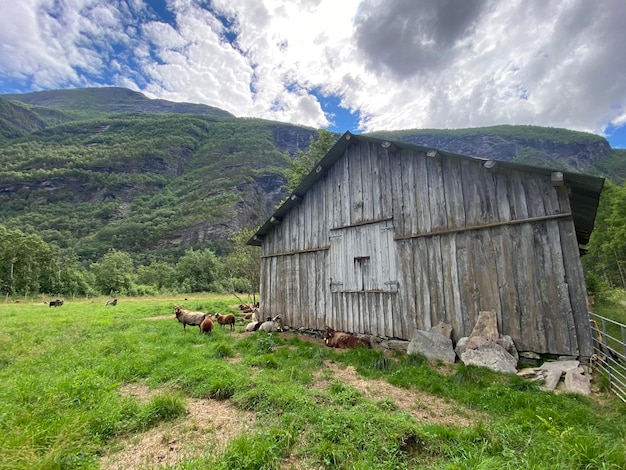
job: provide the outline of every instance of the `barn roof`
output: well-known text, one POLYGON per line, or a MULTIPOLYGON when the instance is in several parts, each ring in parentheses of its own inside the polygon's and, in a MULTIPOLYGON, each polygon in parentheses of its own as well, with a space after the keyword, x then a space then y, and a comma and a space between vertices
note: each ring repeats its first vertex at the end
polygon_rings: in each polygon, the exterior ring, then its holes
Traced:
MULTIPOLYGON (((262 225, 248 242, 249 245, 261 246, 263 238, 275 227, 276 222, 282 220, 287 213, 300 202, 308 190, 321 178, 325 175, 325 170, 330 168, 341 158, 348 147, 359 142, 365 142, 378 143, 387 147, 392 145, 399 149, 406 149, 427 152, 437 152, 444 156, 483 161, 489 160, 456 154, 429 147, 424 147, 397 141, 392 141, 346 132, 320 161, 316 166, 300 183, 285 201, 281 204, 270 218, 262 225)), ((569 197, 578 243, 584 246, 588 243, 594 224, 602 188, 604 184, 603 178, 570 172, 562 172, 564 180, 570 189, 569 197)), ((502 168, 506 168, 550 176, 557 170, 546 168, 524 165, 497 160, 497 165, 502 168)))

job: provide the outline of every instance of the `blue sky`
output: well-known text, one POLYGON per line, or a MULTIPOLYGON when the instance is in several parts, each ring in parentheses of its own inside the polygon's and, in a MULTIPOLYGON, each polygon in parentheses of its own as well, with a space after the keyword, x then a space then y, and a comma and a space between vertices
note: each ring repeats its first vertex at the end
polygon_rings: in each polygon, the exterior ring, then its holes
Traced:
POLYGON ((548 2, 537 0, 329 0, 148 0, 0 0, 0 94, 92 86, 123 86, 155 98, 201 103, 222 108, 236 115, 265 118, 342 132, 431 128, 462 128, 509 124, 520 124, 567 128, 606 136, 614 148, 626 148, 626 4, 623 0, 548 2))

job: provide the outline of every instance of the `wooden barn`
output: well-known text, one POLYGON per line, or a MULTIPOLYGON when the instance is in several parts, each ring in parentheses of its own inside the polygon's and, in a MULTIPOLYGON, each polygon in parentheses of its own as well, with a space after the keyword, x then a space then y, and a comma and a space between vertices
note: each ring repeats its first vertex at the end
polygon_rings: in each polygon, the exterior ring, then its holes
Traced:
POLYGON ((519 351, 587 357, 593 354, 579 246, 587 243, 592 230, 604 179, 505 162, 468 157, 433 149, 346 133, 248 243, 261 246, 261 311, 264 316, 282 314, 284 323, 296 328, 323 330, 326 325, 342 331, 411 340, 415 329, 426 330, 441 321, 453 326, 453 340, 469 335, 481 310, 496 310, 500 333, 511 335, 519 351))

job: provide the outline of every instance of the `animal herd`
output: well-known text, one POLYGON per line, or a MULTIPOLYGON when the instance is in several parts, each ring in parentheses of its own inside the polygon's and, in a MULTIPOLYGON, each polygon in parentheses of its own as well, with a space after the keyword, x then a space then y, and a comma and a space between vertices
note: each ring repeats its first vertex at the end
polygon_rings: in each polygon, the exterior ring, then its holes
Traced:
MULTIPOLYGON (((198 326, 201 333, 210 334, 217 322, 222 328, 229 325, 230 331, 234 330, 237 319, 235 315, 231 313, 223 315, 219 313, 211 314, 187 310, 178 304, 174 309, 175 317, 179 323, 183 324, 184 332, 187 325, 198 326)), ((263 331, 268 333, 284 331, 281 314, 260 320, 259 305, 255 304, 251 307, 245 303, 238 307, 244 315, 240 320, 251 320, 244 328, 245 332, 263 331)), ((324 332, 324 344, 329 347, 345 349, 360 347, 372 348, 369 338, 362 337, 349 333, 336 331, 332 328, 327 326, 324 332)))

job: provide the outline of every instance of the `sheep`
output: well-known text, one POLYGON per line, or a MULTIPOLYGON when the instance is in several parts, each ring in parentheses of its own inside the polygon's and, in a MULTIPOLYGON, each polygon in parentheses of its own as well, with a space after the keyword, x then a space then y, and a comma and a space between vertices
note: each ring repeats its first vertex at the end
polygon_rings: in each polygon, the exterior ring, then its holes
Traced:
POLYGON ((183 324, 186 333, 186 327, 188 324, 194 326, 200 326, 203 321, 207 315, 202 312, 194 312, 182 309, 182 306, 174 306, 176 318, 179 322, 183 324))
POLYGON ((272 332, 283 331, 282 318, 280 315, 278 315, 268 321, 262 322, 258 329, 267 332, 272 332))
POLYGON ((251 314, 251 320, 253 321, 257 321, 257 323, 260 319, 259 307, 257 305, 253 310, 251 314))
POLYGON ((247 332, 251 332, 255 331, 261 326, 262 322, 254 321, 252 321, 246 325, 245 330, 247 332))
POLYGON ((235 318, 234 314, 221 315, 220 313, 216 313, 215 315, 216 321, 220 324, 222 328, 226 325, 230 325, 231 332, 234 328, 235 324, 235 318))
POLYGON ((371 344, 368 338, 361 338, 351 334, 343 332, 337 332, 333 329, 327 326, 324 335, 324 342, 326 346, 330 347, 346 349, 353 348, 363 345, 368 348, 371 348, 371 344))
POLYGON ((53 307, 62 306, 64 302, 64 300, 58 299, 57 300, 51 301, 49 303, 49 307, 53 307))
POLYGON ((214 324, 213 319, 211 315, 206 315, 204 319, 200 325, 200 329, 201 333, 203 333, 210 334, 213 328, 214 324))
POLYGON ((116 306, 118 301, 116 297, 115 299, 108 300, 105 305, 106 306, 116 306))

